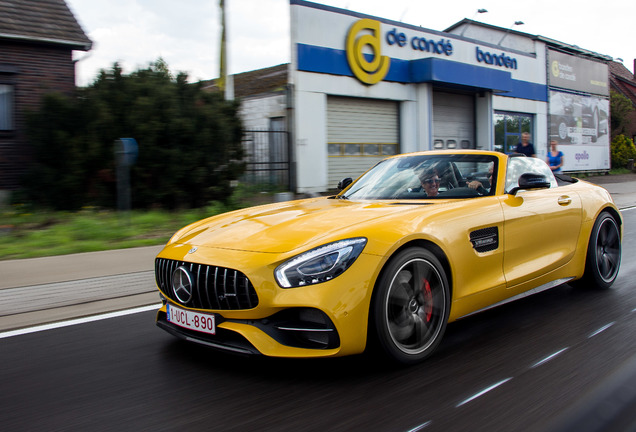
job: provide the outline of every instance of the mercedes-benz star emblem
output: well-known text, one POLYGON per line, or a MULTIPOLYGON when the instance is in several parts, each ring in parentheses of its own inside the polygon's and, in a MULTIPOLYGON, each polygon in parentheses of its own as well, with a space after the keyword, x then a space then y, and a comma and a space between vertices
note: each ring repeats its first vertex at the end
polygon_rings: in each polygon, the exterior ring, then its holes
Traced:
POLYGON ((172 289, 175 296, 177 300, 183 304, 187 304, 192 298, 193 290, 193 281, 192 276, 185 266, 179 266, 174 272, 172 276, 172 289))

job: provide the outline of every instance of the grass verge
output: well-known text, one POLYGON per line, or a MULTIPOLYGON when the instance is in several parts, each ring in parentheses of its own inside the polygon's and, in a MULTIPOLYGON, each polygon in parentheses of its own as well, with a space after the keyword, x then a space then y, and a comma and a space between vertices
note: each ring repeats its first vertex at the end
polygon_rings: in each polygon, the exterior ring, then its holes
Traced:
POLYGON ((32 213, 4 214, 0 226, 0 260, 28 258, 134 247, 155 245, 166 243, 174 232, 185 225, 207 216, 203 210, 193 210, 178 212, 148 211, 150 212, 133 211, 123 215, 113 212, 84 210, 76 213, 32 213))
POLYGON ((247 196, 243 192, 232 199, 228 206, 216 202, 205 208, 176 211, 133 211, 121 213, 93 208, 85 208, 77 212, 50 212, 30 209, 24 205, 15 205, 0 213, 0 260, 18 259, 127 248, 165 244, 177 230, 188 224, 207 217, 240 208, 272 201, 272 193, 258 193, 247 196))

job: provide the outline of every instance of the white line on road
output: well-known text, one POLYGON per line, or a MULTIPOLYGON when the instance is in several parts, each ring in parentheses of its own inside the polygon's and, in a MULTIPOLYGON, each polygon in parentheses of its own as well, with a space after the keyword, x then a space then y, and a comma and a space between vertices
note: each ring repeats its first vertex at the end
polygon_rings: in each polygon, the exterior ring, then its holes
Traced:
POLYGON ((592 333, 588 336, 588 339, 593 337, 604 331, 609 328, 615 324, 615 322, 612 322, 598 329, 592 333))
POLYGON ((408 431, 409 432, 417 432, 425 428, 431 424, 432 422, 430 421, 428 421, 408 431))
POLYGON ((562 353, 568 349, 568 347, 566 347, 550 355, 531 366, 531 369, 539 366, 551 360, 562 353))
POLYGON ((161 307, 161 304, 154 304, 140 307, 113 312, 69 320, 30 327, 0 333, 0 339, 5 338, 54 329, 81 324, 129 315, 158 309, 161 307))
POLYGON ((512 379, 512 377, 509 377, 495 384, 494 384, 487 388, 470 397, 456 405, 456 408, 461 406, 479 397, 496 388, 512 379))

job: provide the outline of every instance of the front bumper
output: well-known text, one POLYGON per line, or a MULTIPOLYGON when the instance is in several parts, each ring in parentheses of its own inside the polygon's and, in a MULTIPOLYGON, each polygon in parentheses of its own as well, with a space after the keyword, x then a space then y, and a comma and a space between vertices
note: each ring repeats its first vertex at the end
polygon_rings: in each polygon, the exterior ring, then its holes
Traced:
POLYGON ((319 350, 330 352, 338 348, 340 344, 337 330, 327 315, 316 309, 304 308, 291 308, 285 309, 271 317, 255 320, 227 320, 218 314, 215 314, 217 325, 216 335, 212 335, 178 326, 168 321, 164 305, 157 315, 156 322, 157 326, 182 339, 206 345, 216 349, 242 354, 261 354, 240 332, 231 330, 236 324, 249 326, 261 331, 282 346, 312 350, 319 350))
POLYGON ((257 306, 247 309, 236 309, 228 310, 194 307, 181 304, 165 292, 167 287, 160 288, 164 302, 156 317, 157 326, 180 338, 221 350, 241 354, 260 354, 277 357, 327 357, 353 354, 365 351, 369 308, 373 288, 381 263, 380 257, 363 253, 347 271, 330 281, 310 286, 284 289, 276 285, 272 271, 285 257, 271 262, 272 254, 258 254, 235 251, 223 251, 222 256, 211 249, 204 250, 200 257, 183 257, 168 246, 157 258, 199 261, 236 269, 247 276, 258 296, 257 306), (170 323, 166 318, 166 301, 184 309, 215 314, 217 333, 213 335, 183 328, 170 323), (252 265, 233 265, 237 263, 251 263, 252 265))

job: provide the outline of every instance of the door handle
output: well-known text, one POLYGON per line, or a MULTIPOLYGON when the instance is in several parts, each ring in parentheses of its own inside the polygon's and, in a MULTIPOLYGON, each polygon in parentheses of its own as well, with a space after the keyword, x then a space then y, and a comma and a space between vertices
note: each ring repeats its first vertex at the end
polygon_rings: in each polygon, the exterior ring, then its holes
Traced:
POLYGON ((562 196, 558 198, 558 204, 562 206, 565 206, 571 204, 572 200, 569 196, 562 196))

